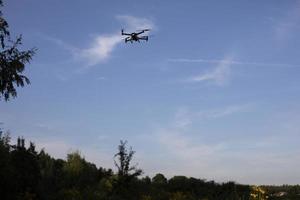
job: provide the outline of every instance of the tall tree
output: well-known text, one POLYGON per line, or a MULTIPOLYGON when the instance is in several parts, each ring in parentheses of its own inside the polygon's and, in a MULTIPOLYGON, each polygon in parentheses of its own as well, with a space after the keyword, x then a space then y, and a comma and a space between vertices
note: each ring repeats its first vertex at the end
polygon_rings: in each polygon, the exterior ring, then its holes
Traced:
POLYGON ((37 153, 35 149, 35 145, 31 142, 28 148, 26 148, 25 139, 21 138, 18 138, 17 145, 12 146, 13 150, 11 152, 11 167, 13 174, 13 184, 12 190, 13 188, 14 199, 38 199, 38 185, 40 181, 40 169, 39 167, 37 153))
POLYGON ((128 150, 126 146, 127 142, 128 141, 120 141, 120 145, 118 147, 118 153, 115 154, 115 164, 118 170, 117 177, 116 181, 114 185, 114 194, 117 196, 112 199, 131 199, 133 200, 138 198, 138 196, 135 190, 135 186, 134 185, 137 181, 137 177, 141 175, 142 174, 142 170, 137 168, 137 164, 135 165, 131 165, 131 163, 133 156, 135 152, 133 151, 131 146, 128 150))
POLYGON ((10 137, 8 133, 7 133, 3 135, 1 128, 0 129, 0 199, 8 199, 12 189, 11 189, 13 185, 12 182, 11 177, 12 179, 12 173, 10 159, 10 148, 11 150, 10 143, 10 137))
POLYGON ((132 150, 132 147, 130 147, 128 151, 127 146, 126 148, 127 141, 122 141, 121 139, 120 144, 118 147, 118 153, 116 153, 114 157, 117 158, 117 162, 115 159, 114 163, 118 170, 118 176, 121 177, 126 177, 127 179, 131 179, 139 176, 142 174, 142 170, 137 168, 137 165, 131 165, 131 163, 133 156, 135 153, 136 152, 132 150))
MULTIPOLYGON (((22 37, 21 35, 16 38, 15 41, 11 39, 9 30, 9 26, 7 22, 3 17, 2 11, 0 10, 0 53, 0 100, 4 98, 5 101, 7 101, 12 97, 16 97, 17 95, 16 87, 23 86, 30 83, 29 79, 23 74, 25 68, 25 64, 29 62, 32 58, 36 51, 36 49, 32 49, 23 51, 19 49, 19 46, 22 45, 22 37)), ((2 0, 0 0, 0 8, 2 8, 3 4, 2 0)))

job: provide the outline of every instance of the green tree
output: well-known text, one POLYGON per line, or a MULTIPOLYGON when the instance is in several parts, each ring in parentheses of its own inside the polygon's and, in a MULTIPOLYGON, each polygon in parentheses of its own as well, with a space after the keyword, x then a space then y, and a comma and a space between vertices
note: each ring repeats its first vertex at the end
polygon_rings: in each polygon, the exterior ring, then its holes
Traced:
POLYGON ((192 188, 189 187, 189 179, 187 177, 183 176, 176 176, 172 177, 169 181, 169 187, 172 192, 181 191, 188 191, 192 188))
POLYGON ((10 199, 9 198, 12 193, 12 185, 13 187, 12 180, 12 172, 10 160, 10 152, 11 148, 9 142, 10 144, 10 137, 8 133, 4 134, 3 133, 1 129, 0 130, 0 198, 6 199, 10 199))
POLYGON ((123 178, 130 179, 140 176, 142 174, 142 170, 137 168, 137 164, 135 165, 131 165, 131 163, 133 156, 135 153, 136 152, 132 150, 132 148, 131 146, 128 150, 126 146, 127 142, 128 141, 122 141, 121 139, 120 144, 118 147, 118 153, 115 154, 114 157, 117 158, 117 162, 115 159, 114 161, 116 168, 117 166, 118 172, 118 176, 123 178))
POLYGON ((65 163, 66 162, 60 159, 55 159, 53 158, 42 149, 38 155, 38 161, 40 170, 41 180, 39 186, 39 190, 40 198, 44 200, 47 200, 58 199, 57 194, 58 196, 57 191, 59 191, 63 186, 63 167, 65 163))
POLYGON ((167 184, 167 180, 163 174, 159 173, 155 175, 152 179, 153 184, 156 184, 162 186, 160 185, 164 185, 167 184))
POLYGON ((63 199, 70 198, 74 195, 80 194, 82 198, 83 197, 90 199, 96 199, 97 194, 96 189, 99 183, 98 176, 98 171, 97 167, 93 164, 88 162, 82 157, 78 151, 68 154, 67 158, 67 162, 65 162, 63 169, 64 174, 63 175, 64 179, 63 188, 64 188, 61 193, 63 199))
POLYGON ((118 151, 114 156, 115 159, 114 162, 118 170, 117 174, 117 178, 114 186, 115 192, 116 195, 121 198, 128 199, 135 199, 137 198, 137 194, 132 186, 136 183, 137 179, 137 177, 141 175, 142 174, 142 170, 137 168, 137 164, 135 165, 131 165, 131 162, 135 153, 132 149, 132 147, 131 146, 128 150, 126 146, 127 142, 128 141, 122 141, 121 139, 119 147, 118 145, 118 151))
MULTIPOLYGON (((36 49, 32 49, 23 51, 19 49, 19 46, 22 45, 22 35, 18 36, 14 41, 10 38, 9 26, 6 20, 3 17, 1 9, 0 12, 0 49, 1 47, 0 54, 0 101, 3 97, 7 101, 12 97, 17 97, 17 92, 15 87, 23 86, 30 83, 29 79, 23 74, 25 68, 25 64, 29 63, 36 51, 36 49)), ((2 0, 0 0, 0 9, 3 5, 2 0)))
POLYGON ((35 145, 30 142, 30 146, 26 149, 25 144, 25 139, 21 138, 18 138, 17 145, 13 146, 13 150, 11 152, 11 164, 13 179, 13 185, 14 183, 13 191, 14 196, 15 194, 15 199, 25 199, 32 198, 37 199, 38 189, 38 185, 40 181, 40 171, 38 161, 37 153, 35 150, 35 145))

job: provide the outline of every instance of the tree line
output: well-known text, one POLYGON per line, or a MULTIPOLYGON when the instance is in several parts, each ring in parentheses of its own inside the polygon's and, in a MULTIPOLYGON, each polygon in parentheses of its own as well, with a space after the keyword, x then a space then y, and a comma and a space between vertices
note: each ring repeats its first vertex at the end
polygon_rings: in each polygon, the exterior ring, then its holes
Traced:
MULTIPOLYGON (((220 183, 191 177, 177 176, 168 179, 163 174, 159 173, 151 178, 147 176, 142 177, 142 170, 135 165, 132 165, 132 159, 135 153, 132 149, 127 147, 127 143, 122 141, 118 147, 117 152, 114 156, 116 171, 99 167, 88 161, 77 151, 68 154, 66 159, 55 159, 43 149, 39 151, 36 150, 34 143, 30 142, 26 146, 24 138, 18 138, 16 144, 11 144, 10 136, 7 134, 0 133, 0 199, 5 200, 33 200, 37 199, 46 200, 81 200, 85 199, 92 200, 232 200, 265 199, 266 195, 254 196, 252 186, 238 184, 234 182, 220 183)), ((299 186, 292 187, 283 191, 290 191, 290 197, 287 199, 296 199, 291 195, 300 193, 299 186)), ((276 196, 271 196, 267 199, 284 199, 276 196)), ((274 191, 275 186, 267 188, 270 192, 274 191)))

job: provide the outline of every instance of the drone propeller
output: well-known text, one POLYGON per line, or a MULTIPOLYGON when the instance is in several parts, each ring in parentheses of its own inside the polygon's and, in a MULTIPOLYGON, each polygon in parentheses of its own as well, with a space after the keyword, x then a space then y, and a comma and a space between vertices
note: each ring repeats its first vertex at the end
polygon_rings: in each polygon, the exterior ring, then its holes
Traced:
POLYGON ((140 30, 136 30, 139 31, 150 31, 152 29, 138 29, 140 30))

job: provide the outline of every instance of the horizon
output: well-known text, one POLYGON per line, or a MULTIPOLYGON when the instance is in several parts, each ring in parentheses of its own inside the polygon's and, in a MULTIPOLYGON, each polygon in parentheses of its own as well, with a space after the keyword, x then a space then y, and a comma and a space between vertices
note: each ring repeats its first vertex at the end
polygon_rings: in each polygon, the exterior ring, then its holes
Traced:
POLYGON ((233 181, 243 184, 268 185, 299 184, 300 175, 298 167, 300 163, 299 154, 300 86, 300 37, 300 1, 295 0, 276 2, 270 0, 245 2, 231 0, 226 2, 208 1, 192 1, 188 3, 168 1, 144 1, 100 2, 95 0, 70 2, 56 0, 39 2, 31 0, 12 0, 4 2, 3 14, 8 23, 13 38, 19 34, 23 36, 23 48, 37 47, 38 51, 26 68, 25 75, 30 78, 31 84, 17 90, 18 96, 8 102, 0 101, 0 121, 4 130, 10 130, 13 141, 19 136, 34 142, 38 149, 44 148, 54 158, 66 158, 67 153, 73 150, 79 150, 87 161, 96 163, 98 167, 113 168, 113 156, 120 140, 127 140, 129 145, 136 151, 135 160, 148 176, 152 176, 159 172, 169 178, 175 175, 181 175, 220 182, 233 181), (120 31, 124 28, 126 32, 149 28, 149 40, 138 43, 125 43, 120 31))

